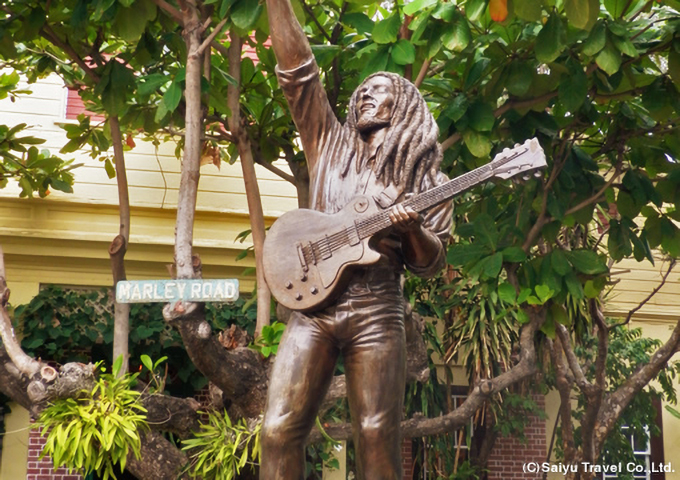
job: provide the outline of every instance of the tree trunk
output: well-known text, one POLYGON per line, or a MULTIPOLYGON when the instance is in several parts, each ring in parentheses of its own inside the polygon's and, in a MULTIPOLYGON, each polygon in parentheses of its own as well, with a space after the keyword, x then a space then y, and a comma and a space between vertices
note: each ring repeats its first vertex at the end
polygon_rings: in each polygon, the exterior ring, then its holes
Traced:
POLYGON ((187 58, 184 96, 186 105, 185 124, 186 131, 185 136, 184 153, 181 171, 175 239, 175 259, 177 278, 186 279, 195 277, 192 261, 193 230, 200 173, 201 139, 203 132, 203 118, 201 104, 201 81, 203 65, 203 57, 200 52, 202 30, 198 13, 195 8, 187 2, 182 2, 182 13, 184 20, 183 34, 187 49, 187 58))
MULTIPOLYGON (((124 153, 121 133, 118 116, 110 116, 109 121, 114 153, 119 204, 119 216, 120 220, 119 233, 114 239, 109 247, 109 251, 112 267, 114 289, 119 281, 126 280, 124 258, 129 244, 130 226, 130 206, 124 153)), ((119 304, 114 298, 114 323, 113 356, 114 362, 120 355, 124 359, 118 375, 122 375, 128 371, 129 352, 128 354, 130 304, 119 304)))
MULTIPOLYGON (((239 95, 240 97, 240 87, 229 84, 228 89, 228 105, 231 111, 231 116, 229 120, 229 128, 238 148, 244 180, 253 240, 256 264, 257 298, 257 316, 255 336, 259 336, 264 326, 270 325, 271 294, 264 277, 263 259, 262 259, 265 236, 264 216, 251 146, 247 133, 241 124, 239 95)), ((229 62, 229 73, 235 80, 240 81, 240 68, 242 44, 241 39, 233 29, 230 33, 229 62)))

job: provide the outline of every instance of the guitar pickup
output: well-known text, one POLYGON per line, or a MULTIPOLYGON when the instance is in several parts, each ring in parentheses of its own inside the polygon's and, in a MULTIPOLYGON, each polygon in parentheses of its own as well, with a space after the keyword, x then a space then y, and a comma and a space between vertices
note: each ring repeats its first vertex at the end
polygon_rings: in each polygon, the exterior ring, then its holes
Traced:
POLYGON ((350 246, 354 246, 360 243, 361 240, 358 231, 358 227, 356 224, 356 220, 354 224, 354 225, 349 227, 348 226, 346 230, 348 237, 348 243, 350 246))
POLYGON ((302 268, 304 272, 308 272, 309 271, 309 267, 305 258, 304 251, 302 245, 298 243, 297 246, 297 251, 299 258, 300 263, 302 268))

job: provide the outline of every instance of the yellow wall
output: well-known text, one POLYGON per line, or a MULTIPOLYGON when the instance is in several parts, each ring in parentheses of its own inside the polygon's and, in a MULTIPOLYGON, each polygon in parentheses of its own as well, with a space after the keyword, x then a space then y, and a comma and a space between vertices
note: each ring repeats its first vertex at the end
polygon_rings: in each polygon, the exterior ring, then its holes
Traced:
POLYGON ((29 415, 27 411, 14 403, 10 403, 10 407, 12 411, 10 415, 5 416, 5 427, 6 433, 3 439, 2 452, 2 458, 0 462, 0 480, 21 480, 26 479, 27 473, 27 454, 29 438, 29 415))

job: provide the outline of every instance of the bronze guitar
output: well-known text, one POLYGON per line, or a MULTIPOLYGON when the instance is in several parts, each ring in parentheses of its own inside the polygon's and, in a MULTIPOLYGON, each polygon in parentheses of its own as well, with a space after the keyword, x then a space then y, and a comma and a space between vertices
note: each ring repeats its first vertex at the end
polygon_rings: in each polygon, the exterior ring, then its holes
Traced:
MULTIPOLYGON (((353 267, 364 266, 376 263, 381 255, 369 246, 370 238, 392 226, 387 210, 380 207, 369 197, 359 196, 337 213, 329 214, 307 209, 299 209, 285 213, 271 227, 264 243, 264 271, 266 280, 272 293, 279 302, 290 309, 308 312, 320 309, 328 305, 343 292, 353 267)), ((546 166, 545 155, 536 138, 510 149, 506 149, 494 157, 493 161, 432 189, 407 199, 403 205, 422 212, 457 195, 493 177, 507 179, 524 172, 530 172, 546 166)))

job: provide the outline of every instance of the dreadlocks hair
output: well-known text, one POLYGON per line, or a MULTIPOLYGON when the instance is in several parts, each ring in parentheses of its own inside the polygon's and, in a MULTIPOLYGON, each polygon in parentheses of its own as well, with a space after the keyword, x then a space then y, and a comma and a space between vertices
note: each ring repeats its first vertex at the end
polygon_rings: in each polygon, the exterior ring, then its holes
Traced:
MULTIPOLYGON (((375 174, 388 186, 393 183, 404 191, 418 193, 421 185, 420 179, 428 174, 434 182, 442 157, 441 145, 437 141, 439 132, 438 127, 421 94, 411 82, 396 74, 385 72, 378 72, 366 78, 362 84, 376 76, 382 76, 391 80, 394 90, 394 105, 388 130, 374 167, 375 174)), ((346 125, 349 136, 349 144, 354 146, 345 156, 342 176, 346 176, 353 162, 358 171, 361 167, 365 145, 357 126, 356 105, 361 85, 353 93, 349 103, 346 125)))

